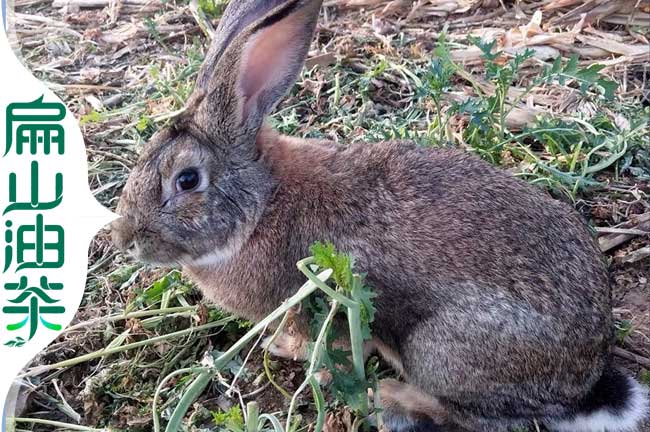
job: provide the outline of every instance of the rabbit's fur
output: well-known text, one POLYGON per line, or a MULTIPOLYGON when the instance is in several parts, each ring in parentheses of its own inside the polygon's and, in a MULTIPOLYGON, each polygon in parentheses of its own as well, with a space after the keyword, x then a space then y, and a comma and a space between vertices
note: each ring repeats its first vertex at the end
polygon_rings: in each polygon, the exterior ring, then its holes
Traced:
POLYGON ((382 352, 389 353, 417 394, 431 397, 421 405, 443 407, 435 421, 474 431, 503 431, 531 424, 534 418, 560 431, 632 431, 648 404, 642 389, 607 365, 613 339, 610 288, 605 264, 584 222, 569 206, 551 199, 543 192, 462 151, 426 149, 405 141, 341 146, 327 141, 303 140, 282 136, 262 124, 264 119, 291 86, 302 66, 317 18, 321 0, 230 1, 182 118, 171 128, 158 133, 148 145, 128 181, 117 210, 124 216, 113 225, 115 244, 149 262, 182 265, 210 300, 227 310, 252 320, 260 320, 296 291, 305 280, 295 267, 314 241, 331 241, 341 250, 353 254, 376 294, 377 313, 372 332, 382 352), (193 192, 177 192, 176 176, 189 167, 197 169, 201 180, 193 192), (614 424, 578 425, 578 419, 604 412, 614 424), (604 385, 620 390, 613 396, 593 393, 604 385))

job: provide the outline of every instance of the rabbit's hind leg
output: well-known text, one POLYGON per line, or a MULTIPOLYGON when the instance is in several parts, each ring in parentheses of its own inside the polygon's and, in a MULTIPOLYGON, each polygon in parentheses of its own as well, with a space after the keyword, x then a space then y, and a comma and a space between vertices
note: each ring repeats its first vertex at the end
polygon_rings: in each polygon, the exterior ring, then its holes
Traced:
POLYGON ((446 409, 433 397, 426 394, 414 386, 394 379, 384 379, 379 384, 379 391, 383 421, 387 429, 392 432, 452 432, 445 424, 447 417, 446 409))

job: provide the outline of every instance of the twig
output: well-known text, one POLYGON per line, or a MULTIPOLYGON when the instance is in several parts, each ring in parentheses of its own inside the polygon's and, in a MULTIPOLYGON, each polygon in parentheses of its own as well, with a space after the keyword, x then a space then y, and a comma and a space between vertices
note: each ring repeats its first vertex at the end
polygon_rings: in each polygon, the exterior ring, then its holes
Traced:
MULTIPOLYGON (((624 233, 619 234, 615 234, 602 237, 599 239, 600 251, 605 252, 619 246, 637 236, 639 234, 624 233)), ((639 231, 650 231, 650 212, 647 212, 635 217, 627 223, 625 228, 633 228, 639 231)))
POLYGON ((53 379, 52 382, 54 386, 55 390, 57 394, 61 400, 62 408, 61 410, 67 415, 71 417, 75 422, 80 423, 81 419, 81 415, 76 412, 69 404, 65 398, 59 387, 57 379, 53 379))
POLYGON ((208 40, 212 40, 214 38, 215 30, 211 23, 202 10, 199 5, 198 0, 190 0, 190 10, 193 16, 203 33, 207 36, 208 40))
POLYGON ((650 246, 646 246, 629 253, 624 256, 616 259, 623 263, 632 263, 640 261, 646 258, 650 257, 650 246))
POLYGON ((134 162, 115 154, 110 152, 97 149, 90 148, 86 148, 88 153, 100 155, 108 158, 113 159, 121 163, 130 168, 134 165, 134 162))
POLYGON ((650 234, 650 231, 648 231, 637 229, 614 228, 604 227, 596 227, 595 230, 600 233, 624 234, 627 234, 635 236, 650 234))
POLYGON ((613 354, 617 356, 637 363, 649 369, 650 369, 650 359, 631 352, 619 347, 614 347, 613 354))
MULTIPOLYGON (((54 0, 51 7, 58 8, 71 5, 83 8, 94 8, 105 7, 110 6, 111 0, 54 0)), ((153 0, 123 0, 123 5, 144 6, 150 6, 154 4, 160 5, 160 2, 153 0)))

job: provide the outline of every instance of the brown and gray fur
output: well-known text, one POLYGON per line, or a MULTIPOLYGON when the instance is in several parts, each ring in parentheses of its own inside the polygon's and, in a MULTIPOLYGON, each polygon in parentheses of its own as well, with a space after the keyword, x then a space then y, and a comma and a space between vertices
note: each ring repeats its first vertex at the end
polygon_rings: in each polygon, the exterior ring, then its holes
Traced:
MULTIPOLYGON (((317 20, 321 0, 230 1, 201 71, 186 113, 172 127, 157 134, 148 145, 126 184, 117 212, 124 216, 114 224, 114 242, 143 260, 163 264, 179 264, 198 283, 206 297, 225 309, 250 320, 260 320, 296 291, 304 281, 294 264, 307 255, 313 241, 331 241, 341 250, 353 254, 376 294, 377 317, 372 329, 377 347, 403 369, 405 381, 403 392, 412 391, 413 406, 437 407, 428 415, 434 423, 476 431, 504 431, 539 420, 550 427, 616 404, 593 405, 604 371, 611 371, 608 361, 612 340, 611 298, 606 267, 585 223, 573 209, 548 197, 545 193, 463 151, 426 149, 408 142, 344 145, 282 136, 264 125, 264 119, 292 85, 303 64, 317 20), (176 191, 177 173, 190 167, 198 169, 202 183, 194 192, 176 191)), ((628 407, 624 389, 634 384, 613 372, 612 384, 622 388, 621 413, 628 407)), ((384 391, 388 408, 408 398, 391 397, 396 391, 384 391)), ((415 427, 394 422, 393 430, 415 427)), ((643 394, 639 392, 640 409, 645 409, 643 394)))

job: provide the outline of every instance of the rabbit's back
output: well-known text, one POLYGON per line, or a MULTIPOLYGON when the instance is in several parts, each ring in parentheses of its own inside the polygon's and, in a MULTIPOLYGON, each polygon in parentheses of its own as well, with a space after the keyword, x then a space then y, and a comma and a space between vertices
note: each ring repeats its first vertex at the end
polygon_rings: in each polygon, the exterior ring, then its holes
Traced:
MULTIPOLYGON (((472 155, 455 150, 425 149, 406 142, 357 145, 341 152, 327 168, 333 191, 332 198, 339 204, 323 202, 325 219, 338 219, 346 222, 330 228, 332 240, 347 246, 373 278, 393 287, 404 286, 412 293, 418 294, 416 287, 469 284, 486 292, 496 292, 520 301, 541 314, 570 313, 581 316, 561 317, 564 322, 575 320, 599 321, 610 314, 610 292, 605 264, 585 223, 570 206, 552 199, 542 191, 472 155)), ((458 288, 458 292, 442 293, 437 290, 428 290, 451 301, 467 290, 472 297, 472 288, 458 288)))
POLYGON ((408 142, 386 142, 375 144, 360 143, 345 148, 312 146, 283 155, 295 171, 281 172, 278 193, 269 213, 280 207, 294 218, 302 219, 305 226, 303 233, 349 245, 350 251, 365 257, 369 271, 404 266, 407 274, 417 276, 419 285, 432 278, 442 281, 459 282, 469 281, 488 286, 497 286, 542 310, 549 311, 558 307, 553 300, 569 301, 570 305, 587 304, 609 307, 609 292, 604 261, 584 221, 569 205, 554 200, 544 192, 468 153, 453 149, 424 148, 408 142))

